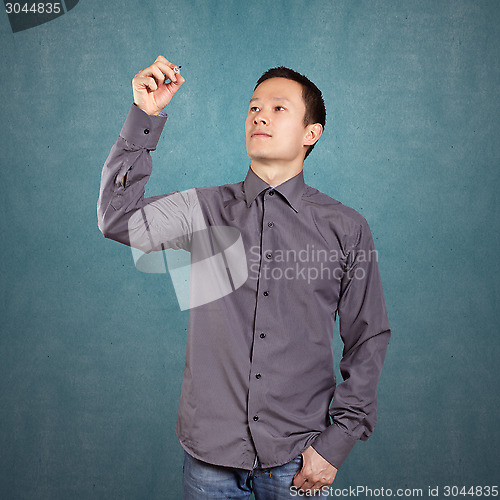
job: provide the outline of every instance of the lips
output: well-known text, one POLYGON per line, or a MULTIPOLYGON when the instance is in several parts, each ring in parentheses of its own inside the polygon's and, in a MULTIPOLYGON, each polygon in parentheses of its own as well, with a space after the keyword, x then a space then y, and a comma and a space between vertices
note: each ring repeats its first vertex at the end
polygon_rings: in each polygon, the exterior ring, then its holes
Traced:
POLYGON ((271 135, 265 132, 261 131, 257 131, 253 133, 252 133, 251 137, 271 137, 271 135))

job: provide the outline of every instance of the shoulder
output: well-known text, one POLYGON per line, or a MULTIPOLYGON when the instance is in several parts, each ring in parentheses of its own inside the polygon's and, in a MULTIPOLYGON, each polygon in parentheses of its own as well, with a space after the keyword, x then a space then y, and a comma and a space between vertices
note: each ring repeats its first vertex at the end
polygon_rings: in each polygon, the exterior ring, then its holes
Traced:
POLYGON ((357 211, 313 187, 306 185, 303 196, 302 198, 305 206, 317 211, 327 216, 329 215, 334 218, 341 219, 349 223, 358 227, 363 226, 368 226, 366 219, 357 211))
POLYGON ((236 183, 210 186, 198 187, 195 189, 201 193, 205 193, 209 195, 229 193, 241 192, 243 189, 243 181, 241 181, 236 183))
POLYGON ((226 205, 236 201, 244 199, 243 181, 236 183, 202 187, 195 188, 198 197, 208 203, 212 203, 216 202, 226 205))
POLYGON ((318 229, 327 240, 333 236, 341 242, 341 246, 347 251, 361 245, 370 246, 371 232, 367 221, 364 216, 354 209, 312 187, 306 185, 302 199, 305 210, 309 212, 309 215, 318 229))

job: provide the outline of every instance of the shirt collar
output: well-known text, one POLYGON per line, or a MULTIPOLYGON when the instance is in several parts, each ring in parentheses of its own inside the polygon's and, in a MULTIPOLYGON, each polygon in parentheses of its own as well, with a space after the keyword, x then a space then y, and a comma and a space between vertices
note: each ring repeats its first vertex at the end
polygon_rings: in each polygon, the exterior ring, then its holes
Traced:
MULTIPOLYGON (((303 192, 305 188, 305 184, 302 171, 296 175, 272 189, 278 192, 283 196, 294 211, 298 213, 300 206, 303 192)), ((258 195, 263 191, 272 187, 259 177, 255 173, 250 167, 249 169, 243 185, 247 207, 249 207, 258 195)))

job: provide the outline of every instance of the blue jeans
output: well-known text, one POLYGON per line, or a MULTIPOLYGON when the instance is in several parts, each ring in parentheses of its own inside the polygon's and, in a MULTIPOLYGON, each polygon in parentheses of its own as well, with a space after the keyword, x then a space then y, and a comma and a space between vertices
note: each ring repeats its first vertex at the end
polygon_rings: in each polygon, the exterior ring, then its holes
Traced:
POLYGON ((290 491, 294 476, 302 468, 302 456, 300 455, 284 465, 265 469, 261 467, 259 461, 253 470, 249 470, 213 465, 197 460, 185 452, 183 472, 183 500, 199 500, 210 499, 215 500, 244 499, 248 500, 253 491, 256 500, 278 500, 291 498, 290 491))

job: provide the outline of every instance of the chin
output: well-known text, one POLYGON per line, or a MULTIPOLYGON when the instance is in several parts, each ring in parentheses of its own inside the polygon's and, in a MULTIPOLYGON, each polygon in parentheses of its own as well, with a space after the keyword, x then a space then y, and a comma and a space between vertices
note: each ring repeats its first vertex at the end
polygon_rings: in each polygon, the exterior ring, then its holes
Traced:
POLYGON ((259 162, 262 164, 266 164, 265 163, 273 160, 274 158, 270 156, 262 155, 253 155, 249 157, 251 158, 251 160, 259 162))
POLYGON ((264 160, 269 159, 265 152, 259 151, 248 151, 247 154, 252 160, 264 160))

